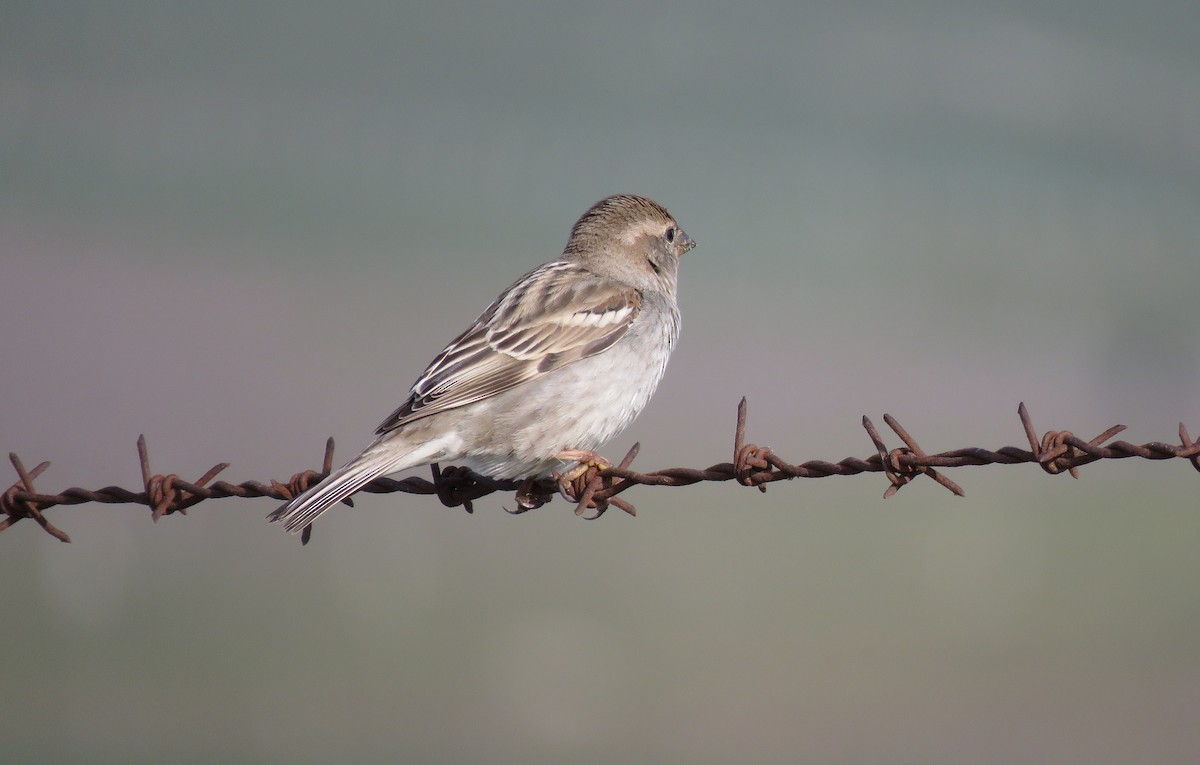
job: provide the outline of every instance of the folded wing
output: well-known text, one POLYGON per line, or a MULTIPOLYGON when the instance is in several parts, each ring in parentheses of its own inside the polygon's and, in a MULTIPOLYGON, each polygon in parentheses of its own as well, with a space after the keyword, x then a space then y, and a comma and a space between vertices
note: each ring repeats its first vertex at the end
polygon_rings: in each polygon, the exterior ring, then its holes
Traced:
POLYGON ((432 362, 412 387, 408 400, 379 426, 377 433, 387 432, 418 418, 485 399, 571 363, 605 351, 625 335, 641 308, 641 295, 637 290, 591 273, 577 262, 553 261, 526 275, 486 310, 469 329, 449 344, 432 362))

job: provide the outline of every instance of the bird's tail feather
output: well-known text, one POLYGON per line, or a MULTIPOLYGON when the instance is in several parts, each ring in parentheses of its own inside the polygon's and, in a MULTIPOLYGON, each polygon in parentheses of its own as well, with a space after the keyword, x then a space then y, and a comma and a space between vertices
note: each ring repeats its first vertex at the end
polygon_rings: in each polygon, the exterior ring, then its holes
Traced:
POLYGON ((414 450, 396 450, 394 445, 388 448, 375 445, 302 494, 270 514, 267 519, 272 522, 283 522, 288 533, 297 533, 327 510, 378 477, 420 464, 420 460, 414 461, 414 450))

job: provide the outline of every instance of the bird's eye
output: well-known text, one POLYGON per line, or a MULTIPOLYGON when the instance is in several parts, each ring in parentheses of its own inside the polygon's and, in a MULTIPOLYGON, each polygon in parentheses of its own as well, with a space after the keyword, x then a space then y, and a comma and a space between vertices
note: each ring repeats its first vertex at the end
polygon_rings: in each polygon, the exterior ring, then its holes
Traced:
POLYGON ((666 230, 665 235, 666 241, 669 243, 673 243, 675 239, 676 235, 676 227, 670 227, 666 230))

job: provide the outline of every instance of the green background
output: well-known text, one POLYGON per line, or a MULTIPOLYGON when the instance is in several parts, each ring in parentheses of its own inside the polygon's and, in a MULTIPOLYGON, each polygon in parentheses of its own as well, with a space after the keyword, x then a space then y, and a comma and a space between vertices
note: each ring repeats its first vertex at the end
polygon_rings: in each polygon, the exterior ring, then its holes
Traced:
MULTIPOLYGON (((342 458, 363 445, 431 357, 517 275, 560 252, 571 222, 600 196, 633 191, 662 201, 700 244, 682 264, 683 338, 655 401, 607 451, 615 458, 640 439, 642 469, 728 461, 737 400, 750 397, 750 437, 794 462, 871 454, 860 416, 894 413, 927 450, 1025 443, 1015 410, 1025 400, 1039 429, 1070 429, 1087 438, 1120 421, 1130 441, 1173 440, 1180 420, 1200 432, 1196 311, 1200 282, 1200 8, 1196 3, 912 2, 777 4, 508 3, 490 4, 3 3, 0 7, 0 395, 0 449, 53 464, 38 489, 139 485, 135 438, 147 434, 153 469, 191 479, 227 460, 226 481, 281 479, 319 463, 325 437, 335 435, 342 458)), ((87 505, 48 513, 75 541, 63 546, 26 521, 0 535, 1 762, 857 763, 1186 762, 1200 757, 1200 478, 1187 464, 1127 460, 1084 467, 1079 482, 1025 466, 954 470, 965 500, 921 480, 885 503, 881 475, 775 483, 766 494, 729 485, 629 491, 641 514, 580 522, 561 501, 514 519, 491 496, 470 516, 419 496, 370 496, 323 518, 308 549, 262 521, 273 500, 219 500, 151 525, 145 507, 87 505)))

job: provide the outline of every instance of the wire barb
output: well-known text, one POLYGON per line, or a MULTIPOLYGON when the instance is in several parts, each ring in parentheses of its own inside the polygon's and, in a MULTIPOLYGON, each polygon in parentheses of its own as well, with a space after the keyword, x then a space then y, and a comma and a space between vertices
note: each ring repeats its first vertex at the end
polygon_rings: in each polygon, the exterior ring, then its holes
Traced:
POLYGON ((145 503, 152 509, 151 519, 156 523, 162 516, 177 512, 186 515, 187 508, 203 500, 207 497, 199 494, 199 490, 209 481, 229 466, 229 463, 218 463, 193 484, 187 483, 174 474, 164 476, 151 473, 145 436, 143 434, 138 437, 137 445, 146 497, 145 503))
MULTIPOLYGON (((1002 464, 1034 463, 1050 475, 1066 473, 1078 478, 1078 468, 1096 461, 1136 457, 1149 460, 1186 459, 1200 472, 1200 440, 1193 440, 1183 422, 1179 427, 1179 446, 1158 441, 1139 445, 1120 440, 1109 441, 1126 428, 1117 424, 1087 442, 1068 431, 1047 431, 1039 438, 1026 404, 1018 406, 1018 415, 1030 449, 1007 446, 991 451, 973 446, 929 455, 895 417, 884 413, 884 421, 905 445, 890 450, 871 420, 864 415, 861 421, 876 451, 867 459, 848 457, 836 463, 816 460, 791 465, 768 448, 747 442, 748 403, 744 397, 737 407, 732 462, 715 464, 705 469, 668 468, 644 474, 630 468, 641 447, 636 443, 615 466, 597 455, 586 461, 586 468, 559 485, 551 480, 499 481, 474 474, 466 468, 431 466, 432 481, 411 477, 403 479, 377 478, 361 490, 373 493, 401 492, 436 496, 443 505, 473 511, 473 501, 497 491, 516 491, 516 515, 550 502, 558 492, 575 505, 576 515, 595 520, 613 506, 635 516, 636 508, 618 495, 635 486, 686 486, 701 482, 732 481, 764 491, 769 482, 883 471, 890 484, 883 497, 889 498, 922 474, 961 497, 964 490, 941 471, 948 468, 1002 464)), ((22 519, 32 518, 50 535, 66 543, 70 537, 45 519, 44 510, 60 505, 133 503, 150 507, 153 521, 176 512, 186 515, 187 509, 205 500, 226 497, 271 497, 282 502, 294 498, 329 475, 334 461, 334 440, 327 439, 321 471, 307 470, 294 474, 286 483, 248 481, 238 484, 212 480, 229 465, 219 462, 192 484, 173 474, 164 475, 152 473, 145 436, 140 436, 137 443, 143 486, 140 493, 112 485, 95 491, 72 487, 55 494, 38 494, 33 483, 51 464, 45 461, 28 471, 14 452, 8 455, 19 479, 0 495, 0 533, 22 519)), ((311 539, 311 524, 302 531, 303 544, 311 539)))
POLYGON ((70 543, 71 539, 67 534, 50 523, 42 514, 38 505, 33 480, 49 467, 50 461, 44 461, 28 472, 16 453, 10 453, 9 458, 18 475, 18 481, 0 496, 0 504, 6 516, 0 520, 0 532, 25 517, 33 518, 47 533, 65 543, 70 543))

